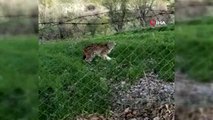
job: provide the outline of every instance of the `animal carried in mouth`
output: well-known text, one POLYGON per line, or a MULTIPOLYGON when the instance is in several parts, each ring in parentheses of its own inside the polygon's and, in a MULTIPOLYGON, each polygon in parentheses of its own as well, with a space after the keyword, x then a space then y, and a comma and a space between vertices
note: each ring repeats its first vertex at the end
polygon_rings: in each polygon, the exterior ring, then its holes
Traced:
POLYGON ((116 45, 117 44, 113 41, 109 41, 111 42, 100 43, 92 44, 84 48, 83 53, 84 54, 83 59, 87 62, 89 63, 92 62, 95 57, 98 56, 105 60, 109 60, 108 61, 112 59, 107 55, 113 50, 113 49, 116 45))

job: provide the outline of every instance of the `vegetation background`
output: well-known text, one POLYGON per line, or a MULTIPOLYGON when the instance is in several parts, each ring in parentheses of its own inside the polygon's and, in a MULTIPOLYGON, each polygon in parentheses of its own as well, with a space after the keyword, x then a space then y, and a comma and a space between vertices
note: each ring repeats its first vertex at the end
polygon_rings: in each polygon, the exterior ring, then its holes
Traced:
MULTIPOLYGON (((172 0, 123 0, 125 1, 119 0, 91 0, 87 1, 83 0, 78 1, 78 2, 74 0, 70 1, 45 0, 44 0, 39 1, 39 32, 40 40, 64 39, 69 38, 79 38, 93 36, 106 35, 113 34, 119 32, 130 30, 138 29, 144 27, 149 27, 149 22, 151 19, 155 19, 159 21, 163 21, 167 24, 174 23, 174 1, 172 0)), ((155 26, 160 26, 159 24, 155 26)))
POLYGON ((82 0, 78 1, 56 1, 46 0, 39 2, 39 35, 41 43, 39 49, 39 100, 40 104, 39 109, 39 119, 73 119, 83 114, 90 114, 97 113, 107 115, 110 111, 112 103, 110 99, 113 92, 111 86, 122 82, 133 84, 147 73, 153 72, 158 75, 158 78, 167 81, 174 82, 174 61, 175 63, 174 48, 174 19, 172 11, 174 1, 138 0, 133 1, 123 0, 96 0, 86 1, 82 0), (113 59, 111 62, 105 61, 98 58, 90 64, 86 64, 82 59, 82 49, 89 44, 94 43, 106 42, 111 40, 116 42, 117 46, 110 55, 113 59), (156 28, 150 28, 149 23, 151 18, 161 21, 165 21, 168 26, 164 26, 156 25, 156 28))
MULTIPOLYGON (((80 62, 72 65, 72 61, 81 59, 77 57, 71 58, 71 56, 81 54, 79 51, 83 46, 89 43, 88 40, 92 42, 99 42, 103 40, 114 39, 121 45, 112 53, 112 57, 118 55, 119 62, 123 57, 117 53, 122 50, 125 45, 129 45, 129 50, 137 51, 135 52, 138 53, 142 50, 151 50, 155 51, 151 54, 146 51, 142 52, 141 56, 133 53, 122 62, 122 65, 126 65, 130 68, 135 67, 132 69, 124 69, 126 74, 118 75, 116 82, 122 79, 122 75, 128 78, 128 82, 134 82, 136 77, 140 77, 142 72, 150 70, 150 66, 157 64, 148 62, 146 59, 147 53, 153 56, 154 60, 158 61, 163 57, 156 53, 163 48, 168 47, 167 51, 161 53, 164 55, 168 52, 174 52, 174 42, 170 40, 174 38, 174 26, 165 27, 157 29, 150 29, 146 30, 140 29, 120 33, 116 35, 100 36, 92 38, 82 39, 82 41, 71 41, 67 37, 65 42, 59 42, 58 45, 54 42, 41 45, 39 49, 40 65, 41 69, 39 74, 47 81, 51 81, 49 86, 47 82, 39 80, 39 98, 37 93, 38 89, 37 83, 38 83, 37 73, 38 69, 38 62, 37 53, 38 47, 36 35, 29 35, 24 33, 35 33, 37 28, 36 22, 30 18, 38 19, 34 16, 37 11, 36 5, 33 1, 15 0, 6 1, 0 0, 0 15, 0 32, 1 36, 0 41, 0 79, 1 83, 0 88, 0 119, 15 119, 32 120, 36 119, 39 111, 41 119, 48 118, 63 118, 67 115, 72 117, 80 113, 87 113, 86 111, 104 113, 108 108, 108 104, 101 104, 103 103, 107 103, 106 99, 101 99, 106 97, 108 88, 107 83, 105 83, 105 79, 111 76, 104 76, 104 78, 98 80, 98 84, 91 81, 83 88, 80 86, 84 83, 79 83, 77 88, 81 87, 78 96, 72 98, 78 100, 79 104, 68 109, 66 109, 73 101, 67 103, 67 95, 73 92, 69 85, 73 82, 69 77, 73 78, 69 73, 72 69, 75 73, 79 66, 84 71, 90 71, 84 68, 88 67, 80 62), (143 71, 139 71, 138 65, 136 68, 135 66, 141 62, 136 56, 146 58, 144 61, 151 64, 143 64, 139 67, 144 67, 143 71), (79 96, 84 95, 88 98, 93 100, 77 109, 74 108, 80 106, 81 102, 85 102, 85 99, 79 99, 79 96), (53 83, 53 78, 65 80, 57 84, 53 83), (44 112, 38 110, 37 106, 43 102, 48 104, 39 106, 44 112), (94 105, 94 102, 102 105, 103 108, 99 109, 97 105, 94 105), (138 43, 133 41, 139 40, 143 39, 144 40, 138 43), (134 39, 125 44, 124 40, 130 40, 134 39), (87 87, 93 86, 95 89, 88 89, 87 87), (69 65, 74 67, 65 70, 69 65), (76 49, 71 46, 80 45, 76 49), (62 88, 64 92, 63 94, 59 94, 62 88), (92 91, 100 91, 96 94, 92 91), (52 110, 55 108, 60 108, 55 111, 52 110), (69 51, 74 49, 73 54, 69 51), (101 100, 96 97, 100 95, 101 100), (15 36, 11 36, 9 35, 20 34, 15 36), (127 62, 130 58, 132 62, 127 62), (53 65, 57 63, 59 67, 53 65), (55 76, 60 74, 60 77, 55 76), (91 98, 90 94, 94 95, 91 98), (90 105, 93 105, 93 110, 90 105), (133 46, 139 46, 136 48, 133 46), (42 98, 47 97, 47 99, 42 98)), ((177 59, 176 60, 178 69, 195 79, 200 81, 211 82, 212 70, 212 56, 210 55, 212 50, 212 28, 212 18, 201 17, 201 19, 190 22, 183 22, 179 24, 175 31, 176 36, 180 36, 176 38, 177 59)), ((100 70, 102 74, 104 72, 110 73, 113 72, 107 69, 101 70, 99 69, 108 64, 103 61, 95 60, 95 64, 100 64, 99 67, 95 66, 90 66, 94 70, 100 70)), ((164 75, 159 71, 156 72, 160 74, 160 78, 165 78, 170 81, 173 75, 173 71, 169 69, 169 72, 164 75)), ((171 58, 173 59, 174 53, 169 55, 169 57, 164 59, 161 65, 165 65, 171 58)), ((175 17, 182 15, 189 16, 186 11, 188 11, 187 8, 175 17)), ((93 73, 89 72, 88 75, 97 80, 93 73)), ((117 65, 118 61, 114 60, 110 66, 117 65)), ((211 8, 208 8, 208 14, 212 14, 211 8)), ((170 62, 167 66, 173 66, 174 64, 170 62)), ((195 17, 197 12, 194 13, 191 17, 195 17)), ((158 71, 160 66, 155 66, 158 71)), ((86 78, 84 78, 80 81, 84 82, 86 78)), ((201 14, 206 13, 205 9, 201 14)), ((123 54, 128 55, 127 51, 123 54)), ((101 74, 95 74, 99 77, 101 74)), ((78 75, 82 75, 81 71, 78 75)), ((191 10, 196 11, 196 9, 191 10)))
POLYGON ((0 0, 0 63, 1 61, 0 70, 0 116, 0 120, 16 120, 20 119, 25 120, 35 120, 37 117, 38 107, 38 95, 36 94, 38 90, 37 88, 38 80, 38 43, 36 33, 38 33, 38 19, 37 15, 38 13, 37 6, 37 2, 34 0, 11 0, 7 1, 3 0, 0 0))
POLYGON ((212 114, 208 114, 213 112, 212 102, 209 102, 213 99, 211 95, 207 95, 213 93, 212 84, 212 68, 213 68, 212 64, 213 58, 210 52, 213 50, 212 34, 212 12, 213 6, 212 1, 207 0, 197 1, 184 1, 178 0, 176 3, 177 7, 176 12, 176 56, 176 70, 178 73, 176 76, 176 108, 176 118, 181 120, 182 119, 190 119, 188 120, 197 119, 212 119, 212 114), (177 6, 188 6, 184 10, 177 6))
MULTIPOLYGON (((104 114, 109 114, 111 107, 111 102, 109 99, 112 92, 110 85, 125 81, 132 84, 148 72, 154 72, 161 79, 165 81, 174 81, 174 63, 175 59, 174 52, 174 26, 161 27, 156 29, 150 28, 148 23, 150 19, 149 15, 154 16, 157 14, 159 9, 163 11, 172 11, 172 3, 164 4, 169 1, 161 1, 164 6, 157 6, 153 4, 154 13, 147 13, 144 19, 141 13, 147 10, 144 3, 140 6, 134 6, 127 1, 123 1, 115 6, 109 3, 92 1, 88 4, 84 3, 78 4, 72 9, 73 11, 69 11, 69 6, 64 7, 63 3, 52 3, 48 8, 58 8, 60 5, 67 9, 65 19, 58 18, 57 14, 53 14, 50 19, 42 13, 40 13, 40 26, 41 30, 40 37, 41 40, 49 40, 56 39, 56 41, 50 42, 44 42, 39 49, 40 56, 40 74, 41 80, 39 86, 41 99, 40 114, 40 119, 73 119, 77 116, 84 114, 91 114, 95 113, 104 114), (92 65, 88 65, 81 61, 82 50, 87 44, 101 42, 111 40, 117 41, 118 45, 110 56, 114 56, 114 60, 110 63, 96 59, 92 65), (99 14, 106 11, 108 14, 101 14, 100 19, 93 15, 99 14), (48 31, 43 31, 50 28, 53 36, 48 36, 48 31), (128 22, 129 18, 137 18, 139 14, 139 19, 128 22), (75 31, 66 30, 71 27, 75 31), (76 9, 82 12, 72 12, 76 9), (81 15, 90 17, 75 17, 81 15), (99 25, 99 23, 107 23, 107 24, 99 25), (67 33, 71 33, 70 36, 66 36, 67 33), (56 108, 58 111, 51 111, 56 108), (116 10, 120 10, 117 14, 116 10), (46 19, 49 23, 45 23, 46 19), (99 7, 94 8, 94 5, 99 7), (91 15, 96 18, 91 18, 91 15), (88 7, 92 9, 87 10, 88 7), (91 4, 92 2, 97 4, 91 4), (109 9, 104 9, 104 7, 109 9), (64 32, 65 34, 61 36, 64 32)), ((209 1, 192 2, 188 1, 181 1, 177 4, 178 9, 177 13, 179 16, 177 17, 178 27, 176 33, 181 36, 180 40, 177 38, 176 44, 181 44, 177 49, 177 70, 182 72, 197 80, 204 82, 211 82, 211 68, 208 63, 211 61, 211 57, 199 57, 208 54, 211 46, 207 47, 204 43, 204 41, 200 41, 200 36, 204 37, 211 33, 210 26, 212 18, 203 16, 209 16, 211 9, 208 5, 209 1), (205 29, 205 32, 198 32, 200 28, 205 29), (195 50, 199 54, 193 54, 195 50), (198 6, 198 8, 193 9, 194 6, 198 6), (199 64, 196 60, 200 60, 199 64)), ((173 22, 171 16, 167 19, 161 19, 166 17, 162 15, 154 18, 167 21, 167 24, 173 22)), ((209 38, 207 43, 211 44, 211 38, 209 38)), ((51 9, 43 7, 48 10, 51 14, 51 9)))

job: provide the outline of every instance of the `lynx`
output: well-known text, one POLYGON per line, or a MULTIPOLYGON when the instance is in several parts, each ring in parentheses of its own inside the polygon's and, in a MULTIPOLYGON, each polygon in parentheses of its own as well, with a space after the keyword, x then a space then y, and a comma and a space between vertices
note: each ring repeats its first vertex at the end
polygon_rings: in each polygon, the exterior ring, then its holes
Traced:
POLYGON ((92 44, 84 48, 84 52, 83 50, 84 55, 83 57, 85 61, 90 63, 96 56, 98 56, 105 60, 109 60, 108 61, 112 59, 107 55, 112 51, 112 49, 115 47, 116 43, 114 42, 109 42, 105 43, 102 43, 92 44))

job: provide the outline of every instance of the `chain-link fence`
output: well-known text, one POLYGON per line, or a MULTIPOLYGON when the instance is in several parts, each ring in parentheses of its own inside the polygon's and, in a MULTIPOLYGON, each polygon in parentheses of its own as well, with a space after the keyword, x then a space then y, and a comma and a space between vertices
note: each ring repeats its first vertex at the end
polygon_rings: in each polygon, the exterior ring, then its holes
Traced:
MULTIPOLYGON (((111 21, 112 19, 108 19, 104 22, 99 20, 103 19, 98 15, 78 17, 73 19, 64 20, 59 22, 40 22, 40 38, 44 40, 53 39, 57 39, 61 40, 60 42, 46 42, 40 45, 40 67, 39 98, 40 102, 39 109, 39 115, 40 119, 56 120, 61 119, 66 120, 83 119, 82 116, 91 114, 93 115, 100 114, 110 119, 126 119, 127 115, 123 115, 122 113, 126 108, 134 109, 139 111, 148 106, 148 102, 154 105, 156 102, 156 108, 165 103, 171 103, 174 99, 172 95, 174 91, 173 84, 167 84, 168 81, 173 81, 174 75, 174 33, 173 18, 171 17, 173 13, 165 11, 151 11, 146 17, 144 25, 140 23, 140 17, 133 16, 132 12, 126 13, 128 17, 120 21, 111 21), (97 56, 91 63, 87 63, 83 58, 83 52, 84 48, 92 44, 106 44, 110 41, 114 41, 116 45, 109 54, 112 59, 108 61, 97 56), (155 19, 156 26, 150 27, 150 20, 155 19), (121 23, 122 23, 122 31, 117 30, 121 23), (72 39, 68 41, 63 41, 61 38, 72 39), (84 40, 73 40, 77 37, 84 40), (162 89, 165 85, 169 89, 162 89), (159 23, 159 21, 164 21, 165 23, 159 23), (155 98, 151 98, 155 96, 160 96, 155 98), (142 95, 145 99, 141 98, 142 95)), ((133 114, 138 115, 143 113, 138 112, 133 114)))
MULTIPOLYGON (((110 37, 105 37, 88 41, 48 44, 41 45, 40 50, 40 57, 41 63, 39 92, 40 108, 40 119, 72 119, 83 114, 90 114, 94 113, 105 114, 110 111, 114 101, 117 100, 111 96, 119 95, 123 91, 127 90, 132 86, 134 86, 136 82, 143 78, 147 78, 147 82, 152 82, 152 77, 164 81, 173 81, 174 75, 174 38, 173 31, 169 30, 167 31, 148 31, 142 34, 141 31, 134 33, 130 33, 122 34, 110 37), (106 41, 107 40, 112 40, 116 42, 116 46, 109 55, 112 59, 110 62, 97 57, 90 64, 85 62, 82 58, 82 51, 85 46, 92 43, 97 43, 106 41), (149 77, 151 72, 153 76, 149 77)), ((117 98, 118 100, 116 104, 123 108, 129 105, 139 104, 132 102, 134 103, 123 102, 133 98, 130 97, 125 99, 117 98), (120 106, 119 104, 119 99, 121 103, 120 106)), ((138 89, 139 89, 143 95, 143 86, 140 84, 138 89)), ((145 104, 146 100, 141 99, 140 104, 145 104)), ((172 98, 168 101, 165 98, 165 102, 171 102, 172 98)), ((136 96, 133 91, 130 95, 136 96)), ((155 91, 150 90, 151 94, 155 91)), ((156 101, 164 98, 155 99, 156 101)))

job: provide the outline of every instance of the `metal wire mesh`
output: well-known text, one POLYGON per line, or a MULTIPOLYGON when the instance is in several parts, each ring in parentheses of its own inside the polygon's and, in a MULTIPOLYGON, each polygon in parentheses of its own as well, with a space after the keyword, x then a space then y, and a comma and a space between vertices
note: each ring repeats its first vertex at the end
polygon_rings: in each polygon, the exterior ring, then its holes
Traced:
MULTIPOLYGON (((66 36, 66 39, 73 39, 84 36, 86 40, 71 40, 68 42, 53 43, 51 46, 49 43, 41 44, 40 49, 40 69, 39 98, 40 102, 39 109, 39 115, 40 119, 76 119, 79 115, 96 113, 101 114, 109 114, 112 109, 113 95, 118 91, 114 91, 114 88, 118 85, 123 85, 122 90, 127 89, 146 74, 153 73, 157 76, 157 78, 166 81, 173 81, 174 75, 174 37, 173 33, 174 27, 171 25, 161 27, 151 28, 149 26, 149 22, 150 18, 155 18, 159 21, 162 16, 166 14, 170 22, 174 18, 168 17, 172 13, 162 12, 164 13, 158 11, 158 14, 153 16, 147 16, 147 26, 139 26, 138 19, 133 16, 124 20, 125 26, 123 31, 116 34, 110 22, 96 22, 91 23, 86 20, 87 15, 82 21, 82 17, 79 17, 73 21, 68 19, 67 22, 44 22, 40 23, 40 37, 49 38, 44 36, 50 33, 55 35, 51 39, 61 39, 59 35, 64 33, 63 30, 61 34, 57 29, 64 25, 69 28, 73 32, 72 36, 66 36), (93 43, 107 43, 107 41, 115 41, 117 45, 115 47, 109 55, 112 59, 110 62, 97 57, 93 60, 91 64, 86 63, 82 58, 83 56, 82 52, 85 47, 93 43), (102 27, 101 32, 96 32, 98 37, 94 37, 87 40, 89 36, 93 36, 89 30, 79 30, 79 26, 96 26, 100 27, 107 25, 108 32, 104 33, 102 27), (132 27, 127 24, 135 24, 132 27), (107 36, 99 36, 101 35, 109 35, 107 36)), ((126 105, 120 105, 124 107, 126 105)), ((97 17, 96 15, 92 17, 97 17)))

